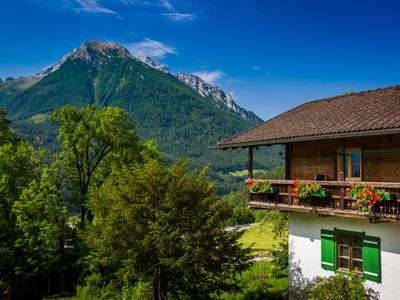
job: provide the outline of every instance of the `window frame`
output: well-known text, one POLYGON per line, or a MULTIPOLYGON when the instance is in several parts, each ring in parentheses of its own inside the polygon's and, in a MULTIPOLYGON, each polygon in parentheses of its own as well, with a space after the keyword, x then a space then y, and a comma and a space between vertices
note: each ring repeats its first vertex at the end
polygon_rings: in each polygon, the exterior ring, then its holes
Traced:
POLYGON ((362 181, 363 175, 363 156, 362 149, 360 148, 346 148, 344 154, 341 154, 339 149, 338 149, 336 158, 337 166, 337 178, 340 178, 340 170, 341 168, 340 163, 340 159, 341 155, 345 155, 345 159, 348 158, 347 163, 347 174, 350 175, 352 174, 352 169, 353 165, 352 160, 352 153, 355 152, 359 152, 360 154, 360 175, 359 177, 345 176, 345 181, 362 181))
POLYGON ((341 273, 350 273, 359 275, 363 275, 363 243, 365 232, 356 232, 344 230, 335 230, 336 252, 336 270, 341 273), (348 247, 348 263, 349 267, 348 269, 342 268, 340 266, 341 259, 347 259, 341 256, 340 255, 340 246, 344 245, 348 247), (357 271, 353 269, 353 262, 355 261, 361 262, 361 270, 357 271), (354 258, 353 252, 356 247, 360 250, 361 258, 354 258), (350 238, 347 244, 341 242, 341 238, 346 235, 350 238), (359 238, 360 242, 359 246, 354 246, 354 241, 355 237, 359 238))

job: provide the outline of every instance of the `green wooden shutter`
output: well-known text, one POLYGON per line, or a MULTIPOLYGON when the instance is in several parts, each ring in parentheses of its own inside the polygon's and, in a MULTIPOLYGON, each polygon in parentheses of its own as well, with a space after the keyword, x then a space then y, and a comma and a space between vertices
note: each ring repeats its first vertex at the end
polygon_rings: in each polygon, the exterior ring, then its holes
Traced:
POLYGON ((336 251, 335 238, 335 234, 333 230, 326 230, 322 229, 321 232, 321 267, 326 270, 330 270, 335 271, 336 269, 336 251))
POLYGON ((380 242, 380 238, 368 236, 364 236, 363 241, 363 247, 362 251, 363 259, 363 278, 372 281, 381 282, 381 275, 380 242))

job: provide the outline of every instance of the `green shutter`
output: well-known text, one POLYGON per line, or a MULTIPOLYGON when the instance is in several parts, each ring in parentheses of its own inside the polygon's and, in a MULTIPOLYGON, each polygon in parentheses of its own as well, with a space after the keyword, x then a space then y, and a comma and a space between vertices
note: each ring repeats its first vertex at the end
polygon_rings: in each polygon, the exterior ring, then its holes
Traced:
POLYGON ((335 239, 335 235, 333 230, 326 230, 322 229, 321 232, 321 267, 326 270, 330 270, 335 271, 336 269, 336 254, 335 239))
POLYGON ((380 250, 380 238, 368 236, 364 236, 363 241, 363 247, 362 251, 363 255, 363 278, 372 281, 381 282, 381 273, 380 250))

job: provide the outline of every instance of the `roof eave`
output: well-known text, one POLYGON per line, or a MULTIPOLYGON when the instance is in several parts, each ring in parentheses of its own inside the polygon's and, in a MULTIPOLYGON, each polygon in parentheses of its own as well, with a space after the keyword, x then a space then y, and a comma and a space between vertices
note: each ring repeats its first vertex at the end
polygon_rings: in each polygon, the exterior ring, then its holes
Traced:
POLYGON ((331 134, 319 135, 296 137, 285 138, 279 139, 274 139, 262 141, 253 141, 237 143, 224 145, 223 142, 220 143, 216 146, 220 149, 241 148, 247 147, 280 144, 286 144, 290 143, 306 141, 321 140, 334 139, 355 137, 374 136, 380 135, 399 134, 400 132, 400 128, 391 128, 389 129, 370 130, 364 131, 350 132, 331 134))

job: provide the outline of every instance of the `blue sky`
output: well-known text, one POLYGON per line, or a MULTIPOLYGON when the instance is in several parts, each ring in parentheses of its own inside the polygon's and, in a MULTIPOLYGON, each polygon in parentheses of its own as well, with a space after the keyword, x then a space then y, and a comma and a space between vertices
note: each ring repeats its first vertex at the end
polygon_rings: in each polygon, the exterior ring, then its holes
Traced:
POLYGON ((157 60, 168 65, 173 72, 180 71, 197 74, 234 95, 236 102, 243 107, 256 113, 265 120, 308 100, 338 95, 351 88, 358 91, 400 84, 400 2, 393 1, 346 0, 324 1, 212 0, 192 1, 168 0, 1 0, 0 5, 1 45, 0 50, 0 78, 32 74, 53 63, 85 41, 95 39, 120 42, 135 52, 145 52, 157 60))

